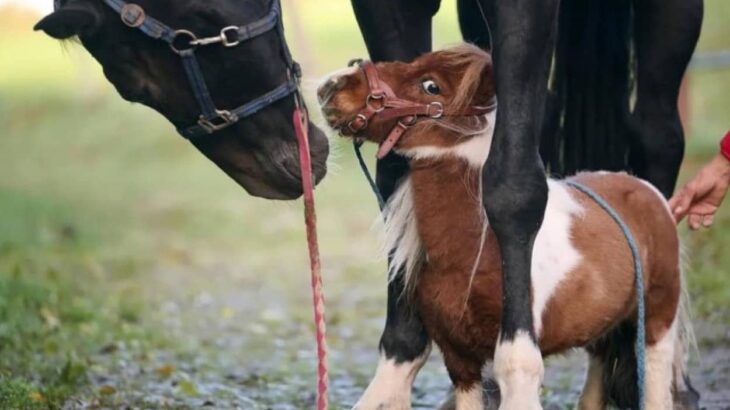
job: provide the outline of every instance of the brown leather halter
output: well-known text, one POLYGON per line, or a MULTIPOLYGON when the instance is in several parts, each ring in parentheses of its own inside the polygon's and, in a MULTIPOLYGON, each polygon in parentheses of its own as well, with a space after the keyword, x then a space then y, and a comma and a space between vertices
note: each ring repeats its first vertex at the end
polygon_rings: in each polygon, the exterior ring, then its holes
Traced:
POLYGON ((377 154, 378 159, 384 158, 394 147, 407 130, 420 120, 425 118, 437 120, 447 117, 457 117, 480 116, 494 111, 497 106, 496 99, 491 100, 488 106, 472 106, 456 110, 438 101, 423 103, 408 100, 397 97, 390 86, 380 79, 377 68, 373 62, 365 60, 356 59, 351 61, 349 66, 358 65, 365 75, 368 83, 369 93, 366 99, 366 106, 340 131, 344 134, 353 136, 367 128, 369 124, 375 120, 382 121, 393 119, 398 119, 397 123, 382 143, 377 154))

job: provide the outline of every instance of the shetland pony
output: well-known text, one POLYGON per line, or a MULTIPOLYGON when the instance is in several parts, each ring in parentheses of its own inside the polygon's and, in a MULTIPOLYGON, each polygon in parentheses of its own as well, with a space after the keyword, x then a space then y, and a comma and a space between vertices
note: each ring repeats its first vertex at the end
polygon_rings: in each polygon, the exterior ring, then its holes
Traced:
MULTIPOLYGON (((393 261, 392 273, 405 269, 409 301, 417 306, 426 329, 440 349, 455 389, 458 410, 483 409, 482 368, 504 345, 499 343, 502 302, 502 263, 498 243, 483 210, 480 173, 490 150, 495 114, 484 109, 495 99, 491 57, 475 47, 465 45, 425 55, 410 63, 385 63, 338 72, 319 88, 319 99, 328 124, 345 135, 381 144, 381 152, 392 149, 409 159, 411 172, 388 203, 384 214, 386 249, 393 261), (382 106, 373 89, 387 89, 382 106), (441 106, 440 113, 428 108, 441 106)), ((637 409, 636 374, 633 364, 633 337, 636 325, 635 271, 627 240, 615 221, 593 200, 564 182, 550 179, 546 216, 534 244, 532 267, 532 307, 538 344, 543 355, 555 354, 583 346, 591 357, 578 409, 598 409, 610 405, 637 409)), ((679 241, 672 216, 661 194, 649 184, 624 173, 583 173, 571 178, 597 192, 621 215, 638 242, 644 274, 646 317, 646 409, 672 409, 672 387, 684 368, 682 296, 679 241)), ((540 384, 543 369, 540 365, 528 374, 511 370, 532 359, 530 346, 518 346, 519 339, 498 356, 493 368, 500 384, 503 408, 532 409, 532 392, 508 390, 508 386, 540 384), (510 377, 526 377, 530 380, 510 381, 510 377)))

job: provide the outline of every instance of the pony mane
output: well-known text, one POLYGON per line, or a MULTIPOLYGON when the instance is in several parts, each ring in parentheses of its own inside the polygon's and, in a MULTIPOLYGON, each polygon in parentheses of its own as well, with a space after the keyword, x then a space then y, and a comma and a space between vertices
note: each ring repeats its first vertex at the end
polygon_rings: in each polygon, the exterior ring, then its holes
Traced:
POLYGON ((453 100, 449 104, 458 109, 465 108, 469 106, 474 105, 477 92, 483 80, 485 80, 483 75, 486 68, 492 65, 491 55, 476 46, 466 43, 443 50, 435 52, 435 54, 446 68, 456 70, 461 67, 464 71, 460 76, 460 82, 457 88, 453 100))
POLYGON ((405 293, 411 294, 415 287, 419 271, 426 260, 426 255, 418 232, 410 177, 405 178, 385 207, 383 214, 384 222, 384 236, 382 242, 382 251, 390 258, 389 275, 389 281, 393 281, 402 270, 404 275, 405 293))

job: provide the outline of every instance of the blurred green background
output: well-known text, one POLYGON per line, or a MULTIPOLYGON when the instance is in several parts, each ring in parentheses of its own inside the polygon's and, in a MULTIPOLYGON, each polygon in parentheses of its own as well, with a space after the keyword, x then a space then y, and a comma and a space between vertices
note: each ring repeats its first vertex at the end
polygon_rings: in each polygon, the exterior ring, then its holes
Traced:
MULTIPOLYGON (((239 403, 242 408, 305 408, 311 404, 314 369, 306 252, 300 203, 265 202, 248 196, 174 132, 171 125, 147 108, 125 103, 103 78, 99 67, 77 43, 60 43, 30 29, 40 16, 38 10, 0 2, 0 274, 0 408, 58 408, 63 405, 119 408, 130 403, 145 408, 227 407, 224 403, 239 403)), ((335 381, 335 409, 352 404, 373 370, 385 306, 385 274, 378 250, 377 229, 371 229, 378 207, 356 165, 349 146, 334 139, 330 173, 317 195, 335 381)), ((284 2, 290 44, 304 68, 310 95, 317 78, 366 52, 347 0, 290 0, 284 2)), ((724 207, 712 231, 690 234, 684 231, 696 320, 725 327, 730 306, 730 206, 724 207)), ((692 71, 689 76, 688 154, 683 179, 716 152, 719 139, 730 126, 730 68, 723 70, 692 71)), ((707 0, 700 52, 730 48, 730 1, 707 0)), ((437 361, 420 381, 415 403, 429 408, 440 399, 448 384, 437 361)), ((436 46, 459 42, 454 0, 445 0, 434 26, 436 46)))

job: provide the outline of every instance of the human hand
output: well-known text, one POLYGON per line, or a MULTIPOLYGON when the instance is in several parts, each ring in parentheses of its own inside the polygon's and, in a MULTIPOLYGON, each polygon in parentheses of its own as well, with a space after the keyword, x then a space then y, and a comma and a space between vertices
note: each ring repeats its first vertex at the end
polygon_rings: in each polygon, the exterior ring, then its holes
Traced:
POLYGON ((730 161, 719 153, 712 161, 700 170, 698 174, 677 193, 669 202, 670 207, 677 224, 689 214, 688 223, 690 229, 696 230, 702 227, 709 227, 713 224, 715 214, 726 196, 730 182, 730 161))

